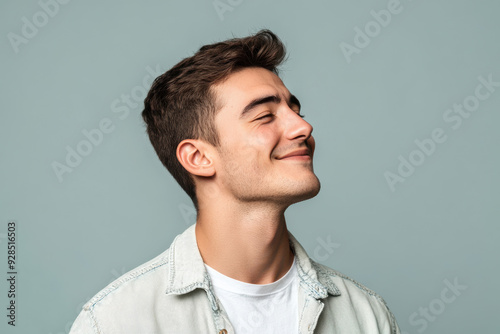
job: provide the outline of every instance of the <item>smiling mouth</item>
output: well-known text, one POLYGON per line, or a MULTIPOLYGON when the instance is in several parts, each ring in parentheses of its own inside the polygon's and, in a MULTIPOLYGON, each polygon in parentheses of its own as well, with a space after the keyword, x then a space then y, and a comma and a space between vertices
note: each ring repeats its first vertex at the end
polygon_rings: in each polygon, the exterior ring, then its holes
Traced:
POLYGON ((297 150, 286 154, 280 157, 277 157, 278 160, 298 160, 302 161, 311 160, 311 150, 308 148, 303 148, 298 150, 297 150))
POLYGON ((304 161, 311 160, 311 156, 307 154, 303 154, 305 155, 296 155, 285 157, 278 159, 279 160, 297 160, 304 161))

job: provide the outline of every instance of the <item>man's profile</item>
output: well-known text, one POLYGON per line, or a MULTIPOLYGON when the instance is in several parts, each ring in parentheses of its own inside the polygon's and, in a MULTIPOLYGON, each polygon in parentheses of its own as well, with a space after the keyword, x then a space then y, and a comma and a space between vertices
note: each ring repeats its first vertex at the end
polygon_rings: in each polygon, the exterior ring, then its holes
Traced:
POLYGON ((313 170, 314 140, 311 125, 303 119, 299 100, 289 91, 278 76, 278 67, 286 57, 285 48, 277 36, 267 29, 253 35, 204 46, 194 55, 183 60, 155 80, 145 100, 145 107, 142 113, 150 140, 161 161, 192 200, 197 211, 196 222, 175 238, 167 250, 155 258, 122 276, 102 290, 87 303, 73 325, 71 334, 146 333, 216 333, 221 334, 272 333, 400 333, 393 315, 380 296, 346 276, 312 260, 287 228, 284 212, 290 205, 313 197, 320 191, 320 183, 313 170))

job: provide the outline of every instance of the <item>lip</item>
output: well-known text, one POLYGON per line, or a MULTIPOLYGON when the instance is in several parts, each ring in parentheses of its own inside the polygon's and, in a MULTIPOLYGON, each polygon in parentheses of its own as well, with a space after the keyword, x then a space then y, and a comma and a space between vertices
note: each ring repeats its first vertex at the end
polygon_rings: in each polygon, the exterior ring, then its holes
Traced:
POLYGON ((311 157, 310 150, 306 148, 305 149, 301 149, 299 150, 293 151, 287 154, 277 158, 279 160, 287 159, 302 160, 307 160, 311 159, 311 157))

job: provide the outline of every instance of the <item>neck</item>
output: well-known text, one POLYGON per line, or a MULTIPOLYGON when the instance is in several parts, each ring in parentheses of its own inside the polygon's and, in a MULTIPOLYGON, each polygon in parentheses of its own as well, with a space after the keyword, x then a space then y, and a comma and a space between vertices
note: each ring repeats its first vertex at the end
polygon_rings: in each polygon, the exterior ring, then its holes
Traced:
POLYGON ((257 284, 266 284, 271 283, 283 277, 290 268, 293 262, 293 254, 290 248, 287 228, 284 216, 285 208, 277 208, 268 203, 254 203, 243 205, 226 205, 222 208, 218 205, 204 205, 203 210, 199 210, 195 231, 199 251, 206 265, 231 278, 248 283, 257 284))

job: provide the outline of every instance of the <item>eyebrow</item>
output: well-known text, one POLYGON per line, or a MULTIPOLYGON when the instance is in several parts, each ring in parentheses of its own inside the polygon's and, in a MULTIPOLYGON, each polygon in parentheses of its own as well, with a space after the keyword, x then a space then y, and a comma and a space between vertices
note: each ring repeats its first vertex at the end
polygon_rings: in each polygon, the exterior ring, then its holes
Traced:
MULTIPOLYGON (((245 106, 240 115, 240 118, 244 117, 247 113, 256 107, 263 104, 270 103, 275 103, 277 104, 281 102, 281 97, 277 95, 270 95, 268 96, 260 97, 253 100, 245 106)), ((301 105, 297 97, 292 94, 289 99, 288 102, 288 106, 294 105, 298 106, 300 110, 301 106, 301 105)))

